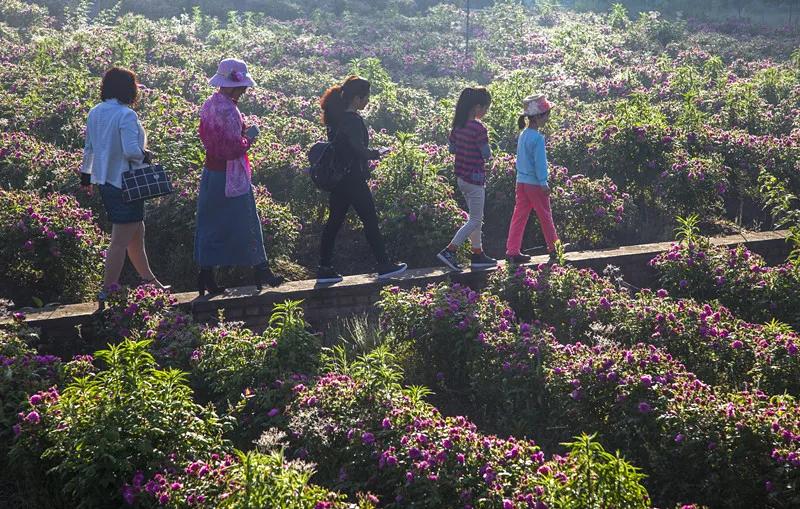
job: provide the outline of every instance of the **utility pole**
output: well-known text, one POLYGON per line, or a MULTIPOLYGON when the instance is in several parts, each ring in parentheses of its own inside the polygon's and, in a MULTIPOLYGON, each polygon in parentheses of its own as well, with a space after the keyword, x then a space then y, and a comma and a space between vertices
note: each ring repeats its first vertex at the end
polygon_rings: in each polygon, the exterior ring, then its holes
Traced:
POLYGON ((469 58, 470 29, 470 15, 471 7, 470 0, 466 0, 466 17, 465 40, 466 41, 465 48, 465 58, 469 58))

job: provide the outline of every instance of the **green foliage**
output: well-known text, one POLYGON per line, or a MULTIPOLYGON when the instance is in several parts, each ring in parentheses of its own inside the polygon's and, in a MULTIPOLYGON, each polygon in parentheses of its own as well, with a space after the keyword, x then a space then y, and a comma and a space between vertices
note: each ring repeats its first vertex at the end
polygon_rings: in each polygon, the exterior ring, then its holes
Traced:
POLYGON ((67 302, 91 299, 99 288, 105 252, 106 237, 93 222, 91 211, 79 207, 75 198, 66 195, 52 194, 42 197, 27 192, 7 191, 0 189, 0 237, 4 238, 0 246, 0 294, 11 298, 21 305, 29 305, 35 296, 45 302, 67 302))
MULTIPOLYGON (((137 501, 146 507, 161 506, 172 508, 192 507, 199 504, 216 507, 257 509, 268 507, 278 507, 290 509, 316 509, 323 507, 334 509, 356 509, 353 505, 345 503, 346 497, 309 482, 314 473, 313 465, 297 460, 287 460, 282 449, 275 449, 276 444, 263 444, 271 433, 281 440, 284 434, 270 430, 258 442, 258 451, 235 451, 231 453, 217 454, 190 462, 186 467, 176 471, 165 471, 156 474, 145 484, 143 476, 134 476, 131 483, 124 486, 123 491, 130 505, 137 501)), ((369 509, 372 505, 364 502, 358 508, 369 509)))
POLYGON ((6 0, 0 7, 0 21, 12 27, 34 29, 47 27, 51 20, 47 15, 47 10, 40 6, 18 0, 6 0))
MULTIPOLYGON (((633 467, 623 459, 618 451, 614 454, 607 452, 597 440, 597 434, 589 435, 584 433, 572 441, 560 444, 569 450, 568 462, 582 475, 570 479, 565 492, 569 493, 569 502, 581 507, 602 507, 608 505, 615 507, 639 507, 648 496, 647 492, 641 484, 645 477, 638 468, 633 467), (625 486, 625 489, 609 493, 602 490, 602 486, 614 485, 625 486)), ((550 502, 557 506, 565 501, 550 502)))
POLYGON ((777 177, 766 170, 762 170, 759 174, 758 179, 762 194, 765 200, 765 207, 775 219, 776 226, 780 228, 800 225, 800 211, 798 208, 800 201, 796 195, 791 192, 787 185, 777 177))
POLYGON ((18 431, 18 413, 26 407, 28 396, 46 390, 61 381, 64 372, 61 360, 53 355, 40 355, 30 344, 39 338, 34 331, 17 323, 0 330, 0 403, 0 441, 3 445, 0 449, 0 471, 3 470, 6 455, 14 437, 14 433, 18 431))
POLYGON ((390 252, 399 259, 417 265, 428 263, 432 255, 446 245, 463 220, 463 215, 454 198, 452 188, 440 173, 445 169, 427 157, 425 152, 412 144, 410 137, 398 135, 399 146, 378 164, 369 183, 373 190, 382 233, 390 252))
POLYGON ((800 226, 792 226, 790 230, 790 234, 786 241, 791 243, 791 251, 787 260, 791 263, 796 267, 800 267, 800 226))
POLYGON ((179 464, 193 457, 206 454, 223 445, 222 434, 226 426, 212 411, 193 402, 191 389, 186 385, 186 374, 175 369, 159 370, 148 350, 151 341, 125 341, 94 354, 106 366, 101 372, 74 379, 66 386, 61 395, 32 404, 40 419, 25 422, 21 434, 12 451, 12 457, 27 466, 40 469, 38 477, 43 484, 49 479, 57 480, 60 485, 58 496, 70 501, 77 507, 99 507, 114 499, 116 505, 122 504, 120 493, 123 480, 132 477, 136 471, 152 471, 170 462, 179 464))
POLYGON ((240 323, 221 323, 214 327, 208 327, 201 332, 198 346, 190 355, 196 382, 204 387, 217 408, 231 412, 239 421, 239 426, 234 434, 234 440, 243 444, 256 437, 267 424, 275 425, 281 422, 280 413, 291 397, 293 387, 306 380, 318 370, 320 346, 319 338, 306 330, 299 301, 288 301, 276 305, 269 321, 269 328, 259 335, 246 328, 240 323))
POLYGON ((692 214, 686 217, 678 216, 675 219, 679 226, 675 228, 676 239, 681 242, 692 243, 699 241, 700 230, 699 225, 700 219, 697 214, 692 214))
POLYGON ((608 16, 609 25, 617 29, 625 29, 629 25, 630 21, 628 17, 628 12, 624 4, 616 3, 611 6, 611 11, 608 16))
POLYGON ((546 460, 541 450, 529 440, 505 439, 480 434, 471 422, 462 417, 445 418, 423 400, 427 391, 419 387, 402 387, 393 380, 402 376, 390 355, 379 349, 352 362, 342 359, 340 350, 330 368, 347 367, 347 374, 340 371, 328 373, 314 387, 304 387, 289 410, 291 430, 298 439, 300 450, 319 461, 319 478, 334 480, 349 493, 369 489, 380 500, 395 500, 422 508, 448 507, 454 497, 482 502, 488 507, 508 507, 512 500, 543 501, 556 508, 598 507, 600 497, 633 508, 646 508, 649 500, 636 471, 617 456, 611 456, 589 439, 584 440, 581 450, 559 460, 546 460))

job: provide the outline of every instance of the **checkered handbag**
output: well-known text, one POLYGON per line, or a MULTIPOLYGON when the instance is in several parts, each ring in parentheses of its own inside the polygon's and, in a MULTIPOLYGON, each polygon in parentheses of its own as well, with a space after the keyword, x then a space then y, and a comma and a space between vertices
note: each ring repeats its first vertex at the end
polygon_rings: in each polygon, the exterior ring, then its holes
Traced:
POLYGON ((130 202, 149 199, 173 193, 172 182, 163 167, 159 164, 153 164, 146 167, 135 169, 131 169, 123 173, 122 187, 123 199, 126 202, 130 202))

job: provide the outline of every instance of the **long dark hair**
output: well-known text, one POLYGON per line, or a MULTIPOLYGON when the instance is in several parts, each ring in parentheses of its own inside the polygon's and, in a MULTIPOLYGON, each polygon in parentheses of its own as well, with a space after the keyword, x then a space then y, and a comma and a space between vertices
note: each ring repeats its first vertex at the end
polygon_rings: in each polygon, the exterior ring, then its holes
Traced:
POLYGON ((105 72, 101 82, 101 100, 116 99, 123 103, 131 106, 135 105, 138 99, 138 83, 136 74, 132 71, 128 69, 120 67, 113 67, 105 72))
POLYGON ((463 128, 466 124, 469 118, 470 113, 475 106, 489 106, 491 103, 491 95, 485 87, 467 87, 461 93, 458 100, 452 125, 452 129, 463 128))
POLYGON ((342 115, 356 97, 364 97, 370 94, 370 82, 362 77, 356 76, 349 76, 342 84, 331 87, 324 93, 320 101, 320 105, 322 109, 322 122, 326 125, 330 126, 338 122, 342 115))

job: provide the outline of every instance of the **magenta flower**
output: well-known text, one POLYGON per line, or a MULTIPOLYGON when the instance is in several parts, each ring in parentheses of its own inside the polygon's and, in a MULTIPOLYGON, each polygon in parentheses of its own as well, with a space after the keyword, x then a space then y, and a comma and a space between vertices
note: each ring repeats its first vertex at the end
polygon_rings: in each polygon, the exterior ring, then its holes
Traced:
POLYGON ((38 424, 41 420, 40 414, 38 412, 34 410, 27 414, 26 418, 25 416, 25 421, 35 425, 36 424, 38 424))
POLYGON ((641 413, 648 413, 652 411, 652 408, 650 404, 646 402, 643 401, 638 404, 638 411, 641 413))
POLYGON ((280 412, 281 411, 277 408, 272 408, 268 413, 267 415, 270 417, 274 417, 278 415, 280 412))
POLYGON ((125 484, 122 489, 121 492, 123 499, 127 505, 133 505, 135 501, 135 497, 136 493, 134 488, 132 486, 125 484))

